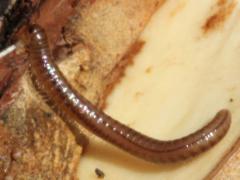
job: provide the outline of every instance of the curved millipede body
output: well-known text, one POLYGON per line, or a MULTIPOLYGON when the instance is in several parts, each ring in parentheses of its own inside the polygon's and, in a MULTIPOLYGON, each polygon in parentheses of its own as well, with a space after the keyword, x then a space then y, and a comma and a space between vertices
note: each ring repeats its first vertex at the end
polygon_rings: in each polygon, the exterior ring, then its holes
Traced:
POLYGON ((199 154, 208 149, 221 140, 229 128, 231 119, 229 111, 225 110, 218 112, 211 122, 201 129, 185 137, 176 140, 164 141, 157 140, 142 134, 122 124, 99 110, 83 97, 70 85, 54 63, 48 46, 47 38, 42 28, 36 25, 31 25, 30 32, 31 40, 29 45, 30 57, 30 70, 35 86, 45 98, 47 103, 62 117, 70 116, 78 122, 96 135, 130 153, 143 159, 153 162, 173 162, 183 160, 199 154))

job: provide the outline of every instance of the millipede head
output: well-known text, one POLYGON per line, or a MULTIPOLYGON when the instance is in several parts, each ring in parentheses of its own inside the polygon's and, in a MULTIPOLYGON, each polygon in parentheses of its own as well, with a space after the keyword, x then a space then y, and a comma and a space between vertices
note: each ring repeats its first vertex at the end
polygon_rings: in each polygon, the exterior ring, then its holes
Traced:
POLYGON ((28 29, 30 36, 30 46, 38 47, 40 48, 44 47, 44 48, 48 46, 47 42, 48 44, 47 35, 45 33, 44 29, 38 25, 34 24, 30 25, 29 24, 29 29, 28 29))

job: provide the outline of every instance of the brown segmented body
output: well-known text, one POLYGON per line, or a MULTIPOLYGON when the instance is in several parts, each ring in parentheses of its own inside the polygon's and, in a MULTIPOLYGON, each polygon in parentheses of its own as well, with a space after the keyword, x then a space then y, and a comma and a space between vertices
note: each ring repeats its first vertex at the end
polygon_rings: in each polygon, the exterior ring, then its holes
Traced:
POLYGON ((226 110, 220 110, 211 122, 201 129, 185 137, 176 140, 164 141, 157 140, 142 134, 126 126, 115 120, 98 109, 82 96, 70 85, 54 63, 48 46, 47 38, 42 28, 34 24, 30 29, 31 42, 30 43, 30 71, 32 75, 33 81, 37 88, 45 98, 48 104, 62 117, 70 116, 78 122, 96 135, 130 153, 143 159, 154 162, 173 162, 183 160, 199 154, 208 149, 221 140, 226 133, 230 126, 230 113, 226 110))

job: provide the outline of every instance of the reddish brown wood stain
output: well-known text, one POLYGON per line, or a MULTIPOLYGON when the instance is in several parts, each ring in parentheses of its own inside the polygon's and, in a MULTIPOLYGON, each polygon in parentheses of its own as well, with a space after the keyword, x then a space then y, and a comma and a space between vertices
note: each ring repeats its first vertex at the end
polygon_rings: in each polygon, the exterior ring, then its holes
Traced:
POLYGON ((225 0, 218 0, 216 4, 216 9, 217 9, 214 14, 211 15, 206 21, 202 27, 204 33, 210 33, 208 32, 213 31, 222 26, 230 16, 232 13, 236 5, 236 3, 237 2, 233 1, 229 3, 225 0))
POLYGON ((1 59, 0 60, 0 76, 1 74, 0 83, 0 115, 13 103, 19 92, 21 88, 19 87, 19 83, 21 75, 23 74, 26 68, 26 61, 25 63, 26 58, 26 54, 20 54, 12 53, 1 59))
MULTIPOLYGON (((124 71, 128 66, 133 64, 134 62, 134 58, 140 53, 143 48, 145 44, 145 41, 139 40, 140 41, 136 41, 129 49, 122 58, 122 59, 109 74, 107 77, 108 78, 116 79, 118 80, 113 83, 111 83, 107 85, 105 90, 104 91, 103 98, 100 98, 104 100, 108 97, 108 96, 112 91, 116 84, 117 85, 121 80, 123 76, 124 78, 124 71)), ((99 105, 101 109, 105 109, 107 105, 106 102, 99 102, 99 105)), ((112 82, 114 81, 109 81, 112 82)))

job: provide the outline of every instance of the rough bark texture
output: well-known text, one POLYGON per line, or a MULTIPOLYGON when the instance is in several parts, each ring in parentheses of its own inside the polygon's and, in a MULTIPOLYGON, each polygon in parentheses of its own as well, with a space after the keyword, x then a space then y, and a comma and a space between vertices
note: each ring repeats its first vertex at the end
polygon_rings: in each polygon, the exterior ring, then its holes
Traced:
POLYGON ((65 124, 45 105, 33 87, 30 80, 27 72, 20 78, 15 77, 26 68, 21 67, 22 70, 16 71, 12 70, 13 74, 9 79, 7 74, 4 82, 7 82, 0 100, 1 106, 0 105, 1 112, 0 117, 2 130, 0 137, 4 146, 0 146, 0 166, 2 173, 0 173, 0 179, 6 178, 23 179, 51 179, 55 178, 66 179, 71 179, 76 177, 76 170, 81 152, 81 147, 77 146, 74 136, 72 134, 65 124))
MULTIPOLYGON (((0 179, 8 178, 9 179, 76 179, 76 171, 81 151, 81 147, 76 144, 74 137, 68 128, 44 103, 33 88, 27 72, 27 55, 24 51, 24 49, 21 45, 17 47, 17 51, 6 57, 0 59, 0 71, 1 75, 0 82, 0 108, 1 134, 0 136, 2 144, 0 147, 0 179)), ((32 22, 39 23, 44 27, 55 21, 55 25, 51 32, 47 30, 51 41, 52 47, 60 35, 61 28, 66 23, 68 19, 73 13, 72 0, 63 0, 58 2, 57 7, 55 0, 48 0, 43 3, 38 13, 32 18, 32 22), (63 7, 72 7, 65 10, 62 14, 61 21, 56 22, 55 18, 59 17, 59 13, 63 7), (42 13, 51 17, 45 20, 38 15, 42 13), (46 11, 46 8, 51 8, 53 11, 46 11), (52 34, 54 31, 54 37, 52 34)), ((1 36, 3 41, 2 45, 9 43, 9 39, 14 39, 15 33, 19 28, 19 23, 15 23, 17 19, 20 23, 31 16, 22 16, 21 11, 25 0, 13 1, 9 5, 10 10, 14 7, 15 11, 5 11, 4 18, 5 24, 1 27, 1 36), (5 18, 9 16, 10 18, 5 18)), ((18 38, 23 39, 25 32, 24 30, 20 30, 18 38)), ((31 1, 35 3, 37 1, 31 1)))

